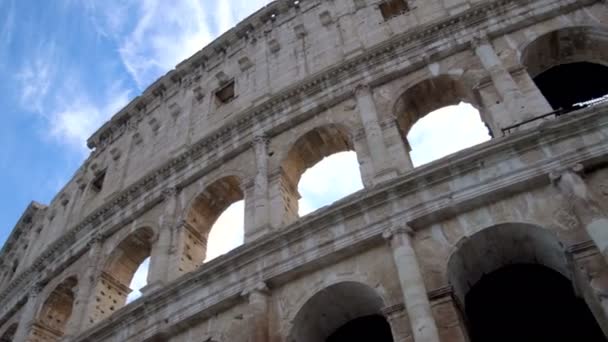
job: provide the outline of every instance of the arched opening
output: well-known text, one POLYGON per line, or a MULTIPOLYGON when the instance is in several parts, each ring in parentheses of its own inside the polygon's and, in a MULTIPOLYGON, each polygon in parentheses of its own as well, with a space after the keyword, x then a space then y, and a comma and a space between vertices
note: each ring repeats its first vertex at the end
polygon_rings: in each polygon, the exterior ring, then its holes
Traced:
POLYGON ((72 313, 75 297, 75 289, 78 283, 76 277, 70 277, 64 281, 53 290, 45 301, 40 311, 34 324, 33 324, 31 333, 34 341, 58 341, 65 334, 65 330, 72 313))
POLYGON ((17 323, 14 323, 8 327, 5 331, 0 338, 0 342, 12 342, 14 339, 15 334, 18 326, 17 323))
POLYGON ((193 271, 203 263, 243 243, 244 192, 241 187, 240 179, 235 176, 228 176, 214 182, 196 197, 186 216, 184 238, 180 267, 181 273, 187 273, 193 271))
POLYGON ((281 165, 282 176, 280 186, 280 192, 283 202, 283 224, 291 223, 299 217, 300 203, 304 204, 302 213, 306 213, 332 202, 362 188, 361 177, 353 142, 346 128, 335 124, 331 124, 315 128, 300 137, 291 148, 281 165), (306 179, 305 190, 299 187, 304 174, 309 168, 312 178, 306 179), (300 192, 313 195, 302 200, 300 192), (321 167, 315 170, 313 167, 317 166, 321 167))
POLYGON ((540 91, 555 110, 561 109, 568 110, 579 108, 592 103, 608 95, 608 84, 606 80, 608 76, 608 34, 599 28, 584 27, 562 29, 548 33, 540 37, 526 47, 522 55, 522 63, 527 69, 540 91))
POLYGON ((298 192, 301 196, 298 202, 298 212, 299 216, 304 216, 324 206, 329 205, 340 199, 364 188, 363 187, 356 152, 339 152, 323 159, 303 173, 298 184, 298 192))
MULTIPOLYGON (((89 323, 96 323, 111 315, 126 304, 129 295, 133 290, 130 286, 138 269, 151 254, 154 233, 152 229, 146 227, 139 229, 132 233, 119 243, 110 256, 104 267, 97 284, 95 291, 95 296, 89 309, 89 323)), ((147 271, 145 277, 147 279, 147 271)))
POLYGON ((132 302, 142 296, 141 290, 147 285, 147 279, 149 270, 149 266, 150 258, 148 257, 141 263, 135 272, 129 285, 131 292, 128 294, 126 302, 128 304, 132 302))
POLYGON ((479 110, 481 108, 472 92, 472 87, 466 85, 463 81, 447 75, 441 75, 421 82, 407 89, 396 103, 394 111, 402 137, 411 152, 411 156, 414 166, 418 166, 492 139, 490 128, 489 117, 479 110))
POLYGON ((297 314, 293 322, 293 326, 288 339, 291 342, 323 342, 362 341, 393 342, 390 325, 380 311, 385 306, 382 299, 375 290, 365 285, 354 282, 343 282, 329 287, 320 291, 307 301, 297 314))
POLYGON ((454 297, 463 315, 466 329, 472 342, 489 341, 543 341, 547 340, 570 341, 574 340, 595 341, 605 341, 603 334, 584 299, 578 298, 574 291, 566 255, 562 244, 551 232, 533 225, 512 223, 500 225, 480 231, 472 236, 462 240, 448 262, 448 278, 453 290, 454 297))
POLYGON ((506 266, 485 276, 466 294, 466 315, 468 319, 471 342, 488 341, 571 341, 606 342, 605 337, 583 299, 576 296, 569 279, 545 266, 530 264, 518 264, 506 266))

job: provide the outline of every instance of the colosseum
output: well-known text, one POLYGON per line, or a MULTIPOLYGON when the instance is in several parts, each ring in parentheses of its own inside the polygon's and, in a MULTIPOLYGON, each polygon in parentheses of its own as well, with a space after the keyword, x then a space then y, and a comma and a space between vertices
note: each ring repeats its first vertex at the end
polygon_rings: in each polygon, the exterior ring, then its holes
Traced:
POLYGON ((471 342, 490 341, 607 341, 608 330, 608 114, 608 5, 606 0, 277 0, 255 13, 166 74, 103 125, 87 140, 92 154, 48 205, 32 202, 20 218, 0 253, 0 341, 167 341, 320 342, 354 341, 471 342), (437 109, 463 102, 473 105, 492 136, 491 140, 414 168, 407 134, 418 120, 437 109), (298 185, 304 172, 326 157, 345 150, 355 152, 364 189, 306 215, 298 216, 298 185), (232 203, 244 200, 244 245, 205 263, 208 235, 215 221, 232 203), (147 283, 139 299, 126 301, 136 269, 149 257, 147 283))

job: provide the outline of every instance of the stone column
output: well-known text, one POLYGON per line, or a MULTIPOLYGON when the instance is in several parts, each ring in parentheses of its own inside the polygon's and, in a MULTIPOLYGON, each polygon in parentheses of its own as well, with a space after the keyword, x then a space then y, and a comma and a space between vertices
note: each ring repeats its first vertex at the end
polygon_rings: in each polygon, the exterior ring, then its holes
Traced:
POLYGON ((143 295, 154 291, 164 286, 174 278, 170 277, 170 260, 172 229, 175 225, 176 212, 178 208, 177 200, 179 192, 177 188, 171 187, 163 190, 163 197, 165 205, 163 217, 157 237, 152 247, 149 267, 147 279, 147 284, 141 291, 143 295))
POLYGON ((584 170, 583 164, 578 164, 561 172, 555 172, 550 174, 551 181, 555 184, 564 197, 566 202, 570 205, 574 215, 576 216, 581 226, 585 229, 596 246, 603 256, 606 261, 608 261, 608 210, 602 206, 602 202, 594 192, 593 189, 589 188, 581 176, 584 170))
POLYGON ((27 341, 31 330, 35 322, 38 303, 38 299, 39 295, 43 288, 41 285, 37 284, 30 290, 29 294, 28 299, 21 314, 17 330, 14 336, 14 341, 27 341))
POLYGON ((364 128, 369 150, 372 160, 374 171, 374 178, 376 183, 395 177, 397 173, 389 161, 389 157, 386 146, 382 130, 380 125, 376 106, 371 89, 368 85, 358 85, 355 91, 355 95, 357 102, 359 114, 364 128))
POLYGON ((504 128, 513 124, 532 118, 536 115, 544 114, 551 111, 550 108, 529 108, 527 104, 528 100, 511 74, 503 64, 487 36, 473 40, 472 44, 476 54, 484 67, 488 72, 493 84, 503 101, 503 105, 507 113, 503 113, 504 117, 497 117, 493 118, 495 122, 499 124, 500 128, 504 128))
POLYGON ((254 182, 253 200, 253 222, 245 222, 245 242, 252 241, 269 231, 270 225, 269 181, 268 154, 268 149, 269 139, 264 135, 257 135, 253 141, 253 147, 255 154, 255 161, 257 170, 254 182))
POLYGON ((94 293, 99 265, 102 252, 102 239, 100 235, 95 235, 87 245, 89 250, 87 257, 87 267, 84 271, 81 278, 78 279, 78 288, 75 297, 74 305, 71 317, 68 322, 65 335, 69 338, 76 335, 83 330, 87 324, 87 310, 94 301, 94 293))
POLYGON ((397 120, 393 115, 392 117, 380 123, 383 130, 386 146, 389 156, 396 161, 397 169, 409 170, 413 169, 413 163, 410 156, 411 148, 406 138, 402 136, 400 129, 399 129, 397 120))
POLYGON ((269 341, 269 326, 268 321, 269 299, 269 291, 265 283, 260 283, 250 289, 245 291, 243 295, 248 297, 249 305, 248 309, 247 322, 248 327, 246 332, 247 336, 246 341, 251 342, 265 342, 269 341))
POLYGON ((415 342, 440 342, 438 331, 429 300, 427 292, 419 266, 416 254, 411 241, 412 230, 408 227, 401 227, 399 228, 387 230, 384 234, 385 239, 389 241, 392 249, 394 261, 396 265, 405 304, 412 330, 412 334, 415 342))

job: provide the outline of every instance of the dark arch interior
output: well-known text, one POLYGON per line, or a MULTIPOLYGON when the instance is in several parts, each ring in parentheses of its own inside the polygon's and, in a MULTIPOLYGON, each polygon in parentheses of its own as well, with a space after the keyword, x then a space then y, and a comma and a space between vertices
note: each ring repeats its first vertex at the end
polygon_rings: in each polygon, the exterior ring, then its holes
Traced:
POLYGON ((551 68, 543 72, 533 79, 547 100, 554 109, 571 109, 576 104, 600 98, 608 94, 608 67, 599 64, 586 62, 563 64, 551 68))
POLYGON ((471 342, 532 341, 575 341, 596 342, 607 341, 583 299, 576 297, 570 281, 559 273, 541 265, 511 265, 486 275, 466 294, 466 312, 471 342))
POLYGON ((341 327, 328 338, 326 342, 347 342, 358 341, 389 342, 393 341, 391 329, 389 324, 383 316, 379 315, 372 315, 355 319, 347 323, 341 327))

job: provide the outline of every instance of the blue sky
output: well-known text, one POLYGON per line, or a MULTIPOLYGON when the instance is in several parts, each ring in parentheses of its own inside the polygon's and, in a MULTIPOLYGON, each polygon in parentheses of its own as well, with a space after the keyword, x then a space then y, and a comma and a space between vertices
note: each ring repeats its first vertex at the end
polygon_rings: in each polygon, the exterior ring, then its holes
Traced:
POLYGON ((0 245, 4 242, 16 222, 31 200, 47 203, 72 175, 88 153, 84 143, 93 131, 130 100, 142 92, 147 85, 201 48, 222 32, 230 28, 239 20, 266 4, 268 0, 181 0, 177 2, 144 0, 57 0, 49 1, 27 0, 2 0, 0 4, 0 74, 4 81, 0 85, 0 105, 3 121, 0 127, 0 174, 2 181, 0 204, 0 245))

